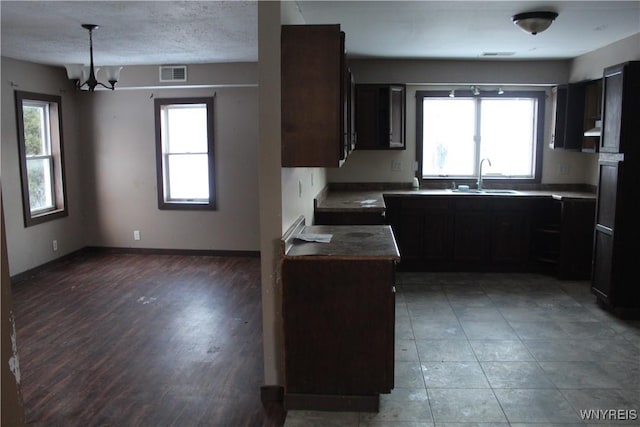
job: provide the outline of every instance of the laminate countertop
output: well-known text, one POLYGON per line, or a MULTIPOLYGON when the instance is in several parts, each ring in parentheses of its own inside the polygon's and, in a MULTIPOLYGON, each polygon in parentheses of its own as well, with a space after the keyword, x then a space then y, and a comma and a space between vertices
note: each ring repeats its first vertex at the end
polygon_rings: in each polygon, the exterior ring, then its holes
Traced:
POLYGON ((494 198, 498 197, 519 198, 552 198, 558 200, 595 200, 596 194, 592 192, 580 191, 534 190, 517 190, 506 193, 500 192, 496 193, 488 188, 488 192, 462 191, 447 189, 422 189, 418 190, 389 190, 367 191, 330 191, 325 193, 322 198, 317 198, 315 210, 319 212, 384 212, 386 208, 384 197, 417 197, 443 196, 458 197, 489 197, 494 198))
POLYGON ((384 259, 400 261, 400 254, 391 227, 387 225, 326 226, 325 226, 304 226, 299 233, 293 234, 284 258, 311 257, 327 257, 345 259, 384 259), (299 239, 309 234, 332 234, 330 243, 309 242, 299 239))

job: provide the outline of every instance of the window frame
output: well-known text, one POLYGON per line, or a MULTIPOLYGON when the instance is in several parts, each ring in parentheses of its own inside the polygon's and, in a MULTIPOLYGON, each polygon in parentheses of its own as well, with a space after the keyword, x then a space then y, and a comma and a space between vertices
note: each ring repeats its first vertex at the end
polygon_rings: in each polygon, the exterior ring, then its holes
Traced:
POLYGON ((62 112, 62 100, 61 96, 15 90, 15 97, 19 160, 24 226, 28 227, 68 216, 68 208, 65 173, 63 125, 62 112), (48 105, 45 121, 48 125, 47 134, 49 153, 36 156, 27 156, 23 105, 31 101, 35 104, 43 104, 48 105), (50 165, 51 187, 53 207, 42 209, 32 211, 29 190, 28 167, 28 157, 32 160, 48 159, 50 165))
MULTIPOLYGON (((534 165, 533 170, 534 176, 530 178, 518 178, 483 176, 483 182, 526 183, 541 183, 542 170, 544 139, 545 105, 547 95, 546 90, 505 90, 501 95, 497 91, 482 91, 479 95, 475 95, 470 91, 463 91, 455 90, 455 98, 529 98, 537 100, 535 131, 534 165)), ((420 182, 431 182, 461 180, 473 180, 478 176, 464 176, 424 177, 422 173, 423 167, 423 98, 440 98, 449 97, 450 90, 423 90, 416 92, 416 153, 417 169, 416 174, 420 182)), ((475 141, 475 151, 479 152, 478 142, 475 141)), ((474 171, 477 175, 478 163, 474 167, 474 171)), ((479 120, 477 113, 475 121, 479 120)))
POLYGON ((214 101, 215 97, 191 97, 187 98, 154 98, 155 143, 156 147, 156 165, 158 209, 163 210, 216 210, 216 195, 215 188, 216 184, 215 173, 214 130, 214 101), (207 141, 208 177, 209 197, 208 202, 192 202, 176 200, 167 200, 165 197, 165 153, 162 135, 162 111, 163 107, 173 105, 189 105, 192 104, 205 104, 207 109, 207 141))

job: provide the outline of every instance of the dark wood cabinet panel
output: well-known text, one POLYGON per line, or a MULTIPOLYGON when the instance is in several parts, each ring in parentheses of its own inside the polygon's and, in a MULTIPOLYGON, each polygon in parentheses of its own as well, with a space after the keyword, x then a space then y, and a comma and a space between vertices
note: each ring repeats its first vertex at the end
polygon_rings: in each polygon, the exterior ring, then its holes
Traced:
POLYGON ((640 138, 640 96, 640 61, 633 61, 604 69, 604 80, 603 126, 600 145, 599 178, 594 246, 594 272, 592 282, 592 290, 602 305, 623 316, 640 317, 640 288, 637 284, 637 266, 640 261, 638 245, 640 238, 640 202, 640 148, 638 142, 640 138))
POLYGON ((578 82, 568 84, 567 98, 566 121, 565 128, 564 149, 571 150, 581 151, 582 149, 584 130, 583 126, 584 122, 585 100, 586 86, 588 82, 578 82))
POLYGON ((487 217, 484 211, 461 210, 457 210, 454 215, 453 261, 466 268, 476 268, 484 263, 488 258, 486 243, 488 242, 487 237, 487 217))
POLYGON ((385 198, 387 209, 387 219, 396 234, 402 260, 399 268, 405 270, 430 271, 509 271, 526 269, 529 255, 529 214, 526 200, 515 200, 499 197, 424 197, 390 196, 385 198))
POLYGON ((294 25, 282 27, 281 40, 281 87, 282 167, 339 167, 349 153, 349 116, 345 112, 349 102, 348 94, 344 45, 344 36, 339 25, 294 25))
POLYGON ((550 147, 554 149, 560 149, 564 148, 567 107, 567 94, 568 90, 567 85, 561 85, 553 88, 552 91, 552 100, 553 116, 552 134, 550 147))
POLYGON ((618 184, 619 176, 622 171, 622 165, 617 162, 600 162, 599 167, 599 198, 597 214, 597 223, 608 228, 613 229, 615 222, 616 202, 618 191, 618 184))
POLYGON ((610 300, 612 282, 613 260, 613 254, 614 250, 613 243, 613 238, 611 230, 596 227, 595 231, 594 246, 595 244, 592 285, 592 289, 596 295, 606 303, 609 304, 613 301, 610 300))
POLYGON ((603 117, 603 134, 600 143, 599 151, 605 153, 618 153, 620 144, 621 117, 622 113, 623 85, 623 76, 621 68, 613 68, 606 72, 604 76, 605 95, 603 117))
POLYGON ((394 384, 394 335, 395 319, 394 262, 389 260, 301 259, 284 259, 282 266, 285 390, 285 406, 288 398, 304 396, 310 401, 319 396, 332 396, 336 399, 360 396, 376 396, 390 392, 394 384))
MULTIPOLYGON (((583 130, 585 133, 597 127, 601 120, 602 90, 602 79, 598 79, 587 82, 585 89, 585 106, 583 122, 583 130)), ((583 137, 582 150, 584 152, 594 152, 599 148, 600 136, 589 136, 585 134, 583 137)))
POLYGON ((356 102, 355 106, 356 112, 355 118, 357 134, 357 140, 356 149, 378 150, 383 149, 405 149, 405 85, 371 84, 357 84, 355 89, 356 97, 356 102))
POLYGON ((527 216, 522 210, 515 210, 511 211, 496 211, 491 216, 491 257, 494 263, 499 264, 524 268, 524 264, 528 260, 529 236, 530 234, 528 229, 527 216))

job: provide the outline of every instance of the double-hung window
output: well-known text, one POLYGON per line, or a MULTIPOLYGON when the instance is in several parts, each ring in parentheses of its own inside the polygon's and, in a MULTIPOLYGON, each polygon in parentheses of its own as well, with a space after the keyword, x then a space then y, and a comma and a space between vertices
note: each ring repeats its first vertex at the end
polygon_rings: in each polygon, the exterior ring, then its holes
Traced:
POLYGON ((471 179, 477 177, 480 161, 485 158, 490 159, 491 165, 485 164, 482 175, 489 179, 516 180, 523 182, 539 182, 542 163, 543 129, 545 93, 541 91, 520 92, 484 92, 479 95, 455 92, 455 96, 451 97, 449 92, 417 91, 417 158, 422 179, 471 179))
POLYGON ((158 202, 159 209, 215 209, 214 151, 213 98, 183 98, 179 99, 155 99, 156 143, 158 202))
POLYGON ((19 91, 15 92, 21 177, 24 221, 26 227, 68 215, 65 197, 64 164, 62 136, 61 98, 57 96, 19 91))

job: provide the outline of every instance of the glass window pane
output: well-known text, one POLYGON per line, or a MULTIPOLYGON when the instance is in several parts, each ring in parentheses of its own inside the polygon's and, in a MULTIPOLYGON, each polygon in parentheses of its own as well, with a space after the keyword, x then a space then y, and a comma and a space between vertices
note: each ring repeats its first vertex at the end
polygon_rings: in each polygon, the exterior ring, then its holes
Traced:
POLYGON ((207 154, 190 154, 186 155, 169 155, 167 169, 169 178, 165 180, 169 187, 164 193, 168 195, 167 200, 208 200, 209 194, 208 159, 207 154))
POLYGON ((205 104, 186 104, 182 106, 168 106, 167 111, 167 130, 168 144, 167 151, 171 153, 206 153, 208 150, 207 127, 207 109, 205 104))
POLYGON ((49 157, 43 159, 27 159, 27 166, 28 184, 30 208, 31 212, 54 208, 51 176, 51 161, 49 157))
POLYGON ((475 108, 473 99, 431 98, 425 98, 423 102, 423 176, 436 176, 441 175, 456 176, 473 175, 474 171, 475 152, 474 135, 475 108))
POLYGON ((532 99, 485 99, 481 102, 481 153, 480 158, 490 158, 492 165, 483 170, 483 173, 520 177, 530 177, 534 176, 533 167, 534 160, 533 156, 535 143, 535 115, 536 101, 532 99))
POLYGON ((23 115, 24 133, 26 153, 27 156, 34 155, 46 155, 50 153, 47 135, 48 135, 46 121, 46 107, 41 105, 36 105, 23 103, 23 115))

